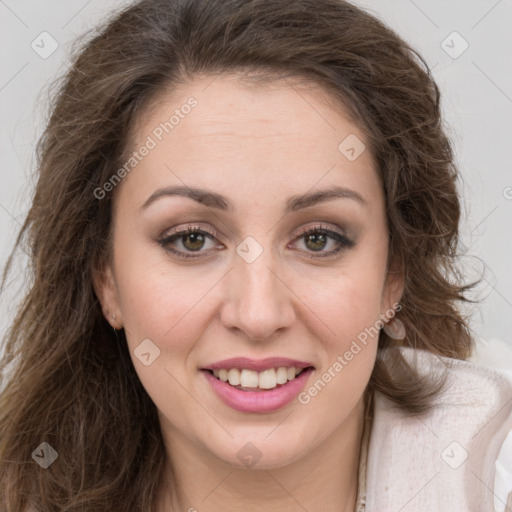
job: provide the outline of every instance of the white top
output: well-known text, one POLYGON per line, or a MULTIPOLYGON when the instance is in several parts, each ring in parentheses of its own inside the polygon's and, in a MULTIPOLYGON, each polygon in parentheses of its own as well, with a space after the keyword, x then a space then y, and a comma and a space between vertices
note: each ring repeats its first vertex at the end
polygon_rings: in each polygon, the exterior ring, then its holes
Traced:
MULTIPOLYGON (((448 373, 446 388, 434 399, 434 407, 423 416, 413 416, 400 410, 389 400, 377 391, 374 395, 373 420, 367 443, 367 461, 364 456, 364 441, 360 470, 367 470, 361 475, 357 512, 409 512, 482 512, 505 511, 506 504, 512 509, 512 478, 502 483, 500 493, 496 487, 496 461, 507 436, 512 430, 512 374, 470 362, 435 356, 425 351, 401 347, 401 351, 405 358, 422 373, 440 372, 447 367, 448 373)), ((512 475, 512 468, 505 468, 504 475, 512 475)), ((500 459, 508 460, 500 454, 500 459)))

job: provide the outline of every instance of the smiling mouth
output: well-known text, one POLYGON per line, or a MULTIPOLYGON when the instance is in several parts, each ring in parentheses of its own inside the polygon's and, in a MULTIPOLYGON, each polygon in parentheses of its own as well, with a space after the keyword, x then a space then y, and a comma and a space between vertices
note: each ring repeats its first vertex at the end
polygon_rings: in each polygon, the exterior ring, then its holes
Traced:
POLYGON ((280 388, 300 375, 307 370, 314 368, 310 366, 304 368, 288 367, 270 368, 259 372, 254 370, 233 368, 225 369, 206 370, 217 379, 228 384, 234 388, 242 391, 251 392, 258 392, 267 391, 280 388))

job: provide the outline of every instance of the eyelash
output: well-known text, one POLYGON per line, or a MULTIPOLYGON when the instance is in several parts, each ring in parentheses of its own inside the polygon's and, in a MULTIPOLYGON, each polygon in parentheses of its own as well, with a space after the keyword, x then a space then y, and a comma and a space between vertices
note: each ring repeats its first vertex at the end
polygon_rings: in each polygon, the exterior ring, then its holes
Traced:
MULTIPOLYGON (((327 227, 322 225, 304 229, 297 235, 294 241, 305 238, 306 236, 316 234, 323 234, 334 240, 339 244, 338 248, 322 254, 319 253, 311 254, 310 258, 325 258, 333 256, 343 250, 353 247, 356 243, 344 235, 327 227)), ((181 239, 190 234, 198 234, 205 235, 211 239, 215 239, 216 235, 197 226, 187 226, 185 229, 177 231, 159 240, 158 243, 167 251, 183 259, 193 259, 201 257, 200 253, 206 251, 197 251, 198 255, 187 254, 170 248, 169 245, 177 240, 181 239)), ((315 251, 310 252, 315 253, 315 251)))

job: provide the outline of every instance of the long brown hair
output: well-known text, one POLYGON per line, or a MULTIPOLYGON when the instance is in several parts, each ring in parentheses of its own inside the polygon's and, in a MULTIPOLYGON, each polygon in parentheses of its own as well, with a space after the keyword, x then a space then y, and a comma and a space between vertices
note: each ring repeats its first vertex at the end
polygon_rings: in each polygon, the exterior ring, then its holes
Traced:
MULTIPOLYGON (((33 201, 15 246, 27 245, 31 261, 29 290, 5 339, 5 354, 0 366, 7 383, 0 396, 0 510, 22 512, 28 503, 43 511, 153 511, 153 500, 164 465, 164 448, 155 407, 139 380, 129 356, 124 331, 114 331, 104 318, 92 285, 92 273, 109 254, 112 193, 99 200, 94 192, 113 176, 130 152, 130 132, 138 116, 163 91, 201 75, 250 70, 263 81, 278 77, 296 76, 312 80, 330 92, 349 111, 366 135, 377 163, 385 195, 390 236, 390 258, 405 274, 405 288, 398 316, 408 330, 404 345, 456 358, 469 356, 473 339, 458 306, 468 287, 460 283, 455 264, 460 208, 452 150, 442 126, 439 91, 423 59, 380 20, 341 0, 143 0, 116 14, 82 45, 53 99, 49 121, 37 148, 37 184, 33 201), (58 461, 44 470, 32 460, 31 453, 45 441, 58 452, 58 461)), ((414 372, 397 352, 390 363, 382 359, 382 350, 397 345, 382 331, 379 341, 379 352, 368 390, 377 390, 411 413, 424 411, 437 388, 414 372)))

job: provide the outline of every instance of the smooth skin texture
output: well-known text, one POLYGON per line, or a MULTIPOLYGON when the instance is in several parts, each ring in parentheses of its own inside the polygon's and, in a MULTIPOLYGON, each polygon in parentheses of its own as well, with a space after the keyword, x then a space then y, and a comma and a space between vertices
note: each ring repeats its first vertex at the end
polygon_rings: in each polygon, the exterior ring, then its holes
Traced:
POLYGON ((316 368, 306 384, 305 391, 338 360, 363 330, 371 326, 401 299, 403 288, 401 273, 387 271, 388 238, 383 191, 369 149, 351 163, 337 148, 350 133, 366 141, 358 127, 329 102, 327 94, 317 86, 281 78, 270 86, 246 86, 234 75, 200 77, 159 99, 137 125, 134 150, 142 145, 155 128, 193 95, 199 102, 127 176, 115 192, 112 263, 95 273, 95 288, 107 319, 116 328, 124 327, 136 372, 157 408, 165 444, 169 470, 158 497, 159 511, 196 509, 200 511, 354 511, 357 489, 357 473, 364 413, 363 393, 374 366, 378 340, 375 336, 306 406, 295 400, 280 410, 262 414, 237 412, 219 400, 200 368, 236 355, 256 359, 279 356, 310 362, 316 368), (157 190, 174 186, 201 188, 224 196, 231 206, 226 210, 203 205, 191 198, 163 195, 142 207, 157 190), (365 202, 349 197, 335 198, 284 214, 288 199, 335 186, 355 191, 365 202), (150 366, 143 365, 133 352, 148 337, 162 351, 150 366), (237 255, 236 247, 250 235, 264 250, 252 264, 237 255), (251 469, 244 466, 236 454, 249 441, 261 452, 261 459, 251 469), (315 227, 335 231, 353 242, 343 246, 329 235, 309 238, 302 233, 315 227), (213 235, 183 236, 163 246, 159 241, 190 226, 213 235), (173 499, 168 492, 169 487, 177 489, 173 499), (170 250, 193 257, 184 259, 170 250))

